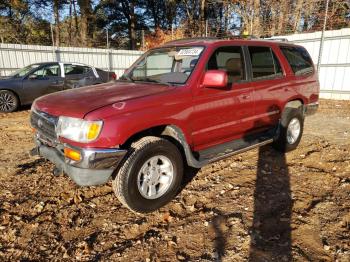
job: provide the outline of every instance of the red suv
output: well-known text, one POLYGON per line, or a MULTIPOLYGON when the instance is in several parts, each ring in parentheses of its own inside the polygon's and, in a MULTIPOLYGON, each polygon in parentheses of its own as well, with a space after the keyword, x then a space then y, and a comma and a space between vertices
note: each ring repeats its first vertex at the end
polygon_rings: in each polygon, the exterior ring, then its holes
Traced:
POLYGON ((247 40, 184 39, 170 42, 158 48, 149 50, 130 67, 117 83, 110 83, 55 93, 37 99, 32 106, 31 123, 36 130, 36 145, 31 154, 38 154, 54 163, 56 167, 55 172, 68 174, 79 186, 104 184, 112 177, 115 194, 124 205, 136 212, 150 212, 164 205, 172 199, 179 190, 184 170, 184 165, 199 168, 207 164, 259 146, 271 143, 275 148, 283 152, 296 148, 302 136, 305 115, 314 113, 318 108, 319 84, 313 63, 308 53, 303 47, 283 42, 247 40))

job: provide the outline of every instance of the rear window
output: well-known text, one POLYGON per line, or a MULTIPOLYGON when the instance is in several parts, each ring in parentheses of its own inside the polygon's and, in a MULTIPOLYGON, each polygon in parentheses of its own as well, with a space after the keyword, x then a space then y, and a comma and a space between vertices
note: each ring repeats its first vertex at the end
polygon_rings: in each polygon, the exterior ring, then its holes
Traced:
POLYGON ((306 49, 302 47, 282 46, 281 45, 281 49, 292 69, 296 76, 297 75, 301 75, 312 74, 314 71, 313 64, 310 56, 306 50, 306 49))

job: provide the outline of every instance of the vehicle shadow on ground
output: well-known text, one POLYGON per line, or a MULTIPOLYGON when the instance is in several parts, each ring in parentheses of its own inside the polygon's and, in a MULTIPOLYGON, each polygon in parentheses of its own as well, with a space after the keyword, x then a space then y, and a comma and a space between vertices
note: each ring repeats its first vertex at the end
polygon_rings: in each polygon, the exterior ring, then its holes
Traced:
MULTIPOLYGON (((266 145, 258 148, 258 154, 254 192, 253 196, 254 200, 253 215, 251 227, 249 228, 250 242, 248 261, 292 261, 291 238, 291 219, 293 202, 292 202, 289 172, 285 154, 276 150, 270 145, 266 145)), ((213 244, 217 257, 216 261, 221 261, 225 254, 225 243, 227 243, 225 235, 217 224, 217 221, 226 221, 227 216, 214 217, 212 222, 216 237, 213 244)), ((263 126, 267 126, 267 124, 257 120, 252 129, 247 131, 244 137, 245 141, 249 142, 251 138, 251 134, 263 126)), ((270 112, 281 111, 277 106, 271 106, 267 111, 271 118, 270 112)))
MULTIPOLYGON (((254 193, 254 207, 252 223, 249 229, 250 239, 250 244, 248 261, 292 261, 291 246, 291 224, 292 202, 289 175, 288 168, 286 163, 285 154, 275 150, 269 145, 259 148, 258 155, 255 186, 254 193)), ((215 235, 213 247, 215 253, 215 261, 222 261, 226 252, 226 248, 227 239, 227 235, 222 229, 222 225, 225 224, 230 215, 222 214, 218 214, 213 217, 211 222, 215 235)))
POLYGON ((191 183, 191 182, 196 176, 200 170, 200 169, 188 166, 189 165, 185 165, 184 168, 184 175, 182 181, 181 187, 178 193, 179 195, 185 187, 189 184, 191 183))
POLYGON ((250 230, 250 235, 251 241, 249 255, 249 261, 269 261, 273 260, 280 261, 292 261, 291 246, 291 228, 292 202, 289 173, 286 161, 285 154, 274 150, 269 146, 259 147, 257 166, 257 174, 254 195, 254 202, 253 221, 250 230))
POLYGON ((18 110, 19 111, 26 111, 31 109, 31 105, 23 105, 19 107, 18 110))
POLYGON ((27 163, 17 165, 17 170, 15 173, 15 175, 31 174, 35 173, 38 166, 42 166, 43 164, 47 162, 44 158, 38 158, 40 159, 36 159, 30 162, 25 162, 27 163))

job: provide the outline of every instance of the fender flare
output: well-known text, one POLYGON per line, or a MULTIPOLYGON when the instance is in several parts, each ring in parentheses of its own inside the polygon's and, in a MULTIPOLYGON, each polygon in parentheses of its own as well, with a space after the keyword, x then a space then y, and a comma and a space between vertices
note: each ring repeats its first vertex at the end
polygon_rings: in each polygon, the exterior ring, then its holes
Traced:
POLYGON ((184 134, 180 128, 174 125, 168 125, 166 127, 162 133, 162 135, 167 136, 169 136, 176 140, 182 147, 184 151, 186 159, 187 164, 192 167, 196 168, 200 168, 204 165, 207 164, 202 161, 198 161, 194 156, 190 147, 185 138, 184 134))

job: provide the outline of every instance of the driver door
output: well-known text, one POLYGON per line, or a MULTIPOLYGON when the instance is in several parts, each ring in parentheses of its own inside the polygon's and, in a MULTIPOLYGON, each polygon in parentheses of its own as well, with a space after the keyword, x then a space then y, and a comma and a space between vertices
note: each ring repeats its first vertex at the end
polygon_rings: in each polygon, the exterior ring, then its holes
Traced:
POLYGON ((29 101, 33 101, 37 98, 44 95, 55 92, 60 91, 63 89, 64 80, 61 76, 60 68, 59 64, 53 64, 47 65, 41 67, 28 75, 23 81, 23 89, 27 96, 29 101))
POLYGON ((254 91, 251 85, 247 80, 247 76, 243 48, 240 46, 223 46, 215 50, 208 61, 206 70, 226 70, 228 77, 228 84, 227 89, 198 87, 194 96, 194 115, 192 123, 193 132, 192 135, 195 151, 199 151, 215 145, 221 144, 229 141, 242 138, 253 128, 254 104, 253 95, 254 91))

